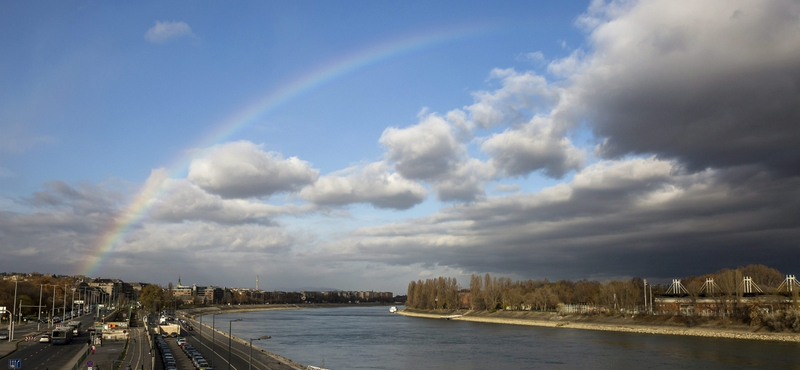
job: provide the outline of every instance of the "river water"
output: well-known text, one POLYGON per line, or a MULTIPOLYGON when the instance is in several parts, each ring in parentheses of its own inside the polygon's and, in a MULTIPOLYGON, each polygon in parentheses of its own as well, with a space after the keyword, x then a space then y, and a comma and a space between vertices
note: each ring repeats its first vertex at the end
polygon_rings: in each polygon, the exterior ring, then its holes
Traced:
POLYGON ((388 306, 371 307, 347 307, 253 312, 216 315, 217 330, 228 331, 229 319, 242 318, 241 322, 232 322, 233 335, 246 340, 266 335, 272 335, 270 340, 254 341, 254 345, 302 364, 320 366, 334 370, 361 369, 456 369, 463 370, 476 369, 722 369, 800 369, 800 343, 790 343, 623 333, 572 329, 507 325, 415 318, 388 313, 388 306))

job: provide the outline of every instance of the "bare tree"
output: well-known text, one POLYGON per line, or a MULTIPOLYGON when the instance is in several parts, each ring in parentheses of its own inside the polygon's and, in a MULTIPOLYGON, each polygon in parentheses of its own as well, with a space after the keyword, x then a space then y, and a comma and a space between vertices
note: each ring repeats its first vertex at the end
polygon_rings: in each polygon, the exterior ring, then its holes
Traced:
POLYGON ((484 302, 487 310, 493 311, 496 309, 499 302, 500 292, 500 288, 496 278, 492 278, 487 272, 484 278, 484 302))
POLYGON ((480 276, 473 274, 470 281, 470 298, 471 308, 474 310, 482 310, 486 308, 485 303, 483 297, 483 284, 480 276))

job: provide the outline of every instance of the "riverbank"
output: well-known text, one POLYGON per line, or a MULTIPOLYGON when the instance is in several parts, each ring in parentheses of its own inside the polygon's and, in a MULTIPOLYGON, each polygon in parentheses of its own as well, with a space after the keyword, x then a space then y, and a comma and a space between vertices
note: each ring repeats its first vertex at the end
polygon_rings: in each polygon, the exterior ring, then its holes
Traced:
POLYGON ((559 328, 624 332, 648 334, 671 335, 771 341, 800 342, 800 334, 794 333, 779 333, 767 332, 762 328, 756 328, 743 325, 734 325, 730 324, 726 327, 719 324, 704 324, 693 327, 680 326, 675 320, 669 321, 670 317, 665 317, 659 322, 647 321, 630 317, 612 317, 600 315, 593 316, 583 315, 559 315, 555 313, 524 311, 499 311, 492 313, 486 311, 442 310, 433 311, 410 309, 406 308, 397 313, 405 316, 434 319, 442 319, 499 324, 537 326, 559 328))

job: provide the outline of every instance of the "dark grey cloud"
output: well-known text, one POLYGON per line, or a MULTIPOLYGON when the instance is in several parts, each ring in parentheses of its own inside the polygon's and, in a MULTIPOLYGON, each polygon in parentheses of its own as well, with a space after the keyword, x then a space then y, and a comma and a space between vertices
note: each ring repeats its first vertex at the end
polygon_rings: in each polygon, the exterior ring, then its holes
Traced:
POLYGON ((787 271, 794 268, 787 257, 800 257, 800 251, 792 247, 800 233, 800 179, 783 180, 756 166, 688 173, 675 163, 650 158, 600 163, 588 167, 569 184, 556 185, 536 194, 519 194, 450 207, 435 215, 400 223, 360 229, 341 242, 357 246, 351 258, 405 265, 425 263, 478 272, 496 271, 530 277, 573 278, 635 275, 647 277, 665 277, 705 273, 719 268, 751 263, 762 263, 787 271))
POLYGON ((598 153, 607 158, 615 158, 630 154, 656 154, 664 158, 676 158, 693 171, 714 168, 755 164, 788 176, 800 176, 800 77, 800 6, 796 1, 711 1, 681 3, 652 1, 641 1, 628 8, 615 4, 594 9, 587 17, 595 17, 589 38, 594 50, 585 56, 577 73, 570 78, 575 98, 567 103, 582 109, 596 136, 603 141, 598 153))
POLYGON ((24 203, 37 207, 50 207, 54 208, 67 207, 79 214, 102 213, 113 213, 120 202, 124 199, 124 195, 120 190, 86 184, 81 184, 76 187, 71 186, 62 181, 53 181, 43 184, 44 190, 34 192, 32 197, 22 199, 24 203))

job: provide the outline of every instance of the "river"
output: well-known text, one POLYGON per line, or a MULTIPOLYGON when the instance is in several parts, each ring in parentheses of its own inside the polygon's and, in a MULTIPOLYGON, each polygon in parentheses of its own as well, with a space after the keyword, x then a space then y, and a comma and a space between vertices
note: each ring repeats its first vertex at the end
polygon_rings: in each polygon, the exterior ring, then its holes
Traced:
POLYGON ((334 370, 361 369, 385 369, 389 370, 428 369, 587 369, 800 369, 800 344, 776 342, 640 334, 543 327, 504 325, 407 317, 388 313, 388 306, 372 306, 252 312, 218 315, 216 321, 218 330, 228 331, 228 319, 242 318, 242 322, 233 322, 233 335, 245 340, 271 334, 271 339, 252 342, 257 346, 303 364, 319 366, 334 370))

